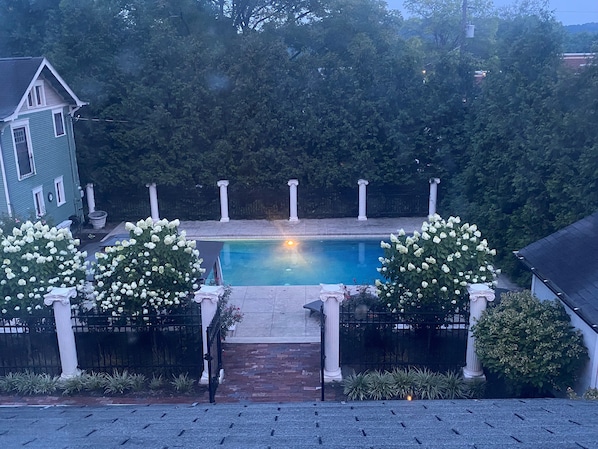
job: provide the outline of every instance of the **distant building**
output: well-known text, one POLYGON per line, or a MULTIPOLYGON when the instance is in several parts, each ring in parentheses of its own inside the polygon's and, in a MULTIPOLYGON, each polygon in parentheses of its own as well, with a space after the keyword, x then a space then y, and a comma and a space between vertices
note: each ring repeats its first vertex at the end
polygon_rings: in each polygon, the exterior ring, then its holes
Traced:
POLYGON ((76 159, 72 120, 73 113, 86 104, 80 100, 44 57, 27 58, 0 58, 0 214, 24 218, 46 217, 52 224, 57 225, 73 216, 83 220, 82 196, 76 159))
POLYGON ((563 53, 563 62, 566 67, 577 72, 584 67, 592 63, 597 53, 563 53))

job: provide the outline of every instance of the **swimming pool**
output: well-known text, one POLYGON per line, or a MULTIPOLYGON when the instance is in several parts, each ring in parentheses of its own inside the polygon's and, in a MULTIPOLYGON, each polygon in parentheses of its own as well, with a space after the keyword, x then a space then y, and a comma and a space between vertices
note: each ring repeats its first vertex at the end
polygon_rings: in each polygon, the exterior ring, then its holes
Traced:
POLYGON ((338 239, 321 240, 317 239, 294 239, 292 240, 238 240, 225 242, 221 255, 221 259, 224 282, 233 286, 317 285, 321 283, 343 283, 347 285, 358 285, 373 284, 375 279, 380 278, 377 269, 380 265, 378 258, 384 254, 380 246, 381 239, 342 240, 338 239))

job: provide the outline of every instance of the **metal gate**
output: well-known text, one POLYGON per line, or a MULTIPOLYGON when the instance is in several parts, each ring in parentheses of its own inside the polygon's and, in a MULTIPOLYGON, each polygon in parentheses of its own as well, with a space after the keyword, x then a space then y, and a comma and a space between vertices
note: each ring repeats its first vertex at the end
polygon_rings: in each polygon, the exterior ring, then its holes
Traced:
POLYGON ((208 379, 209 399, 210 403, 215 403, 215 394, 221 379, 223 370, 222 363, 222 349, 221 326, 220 314, 218 310, 206 331, 207 347, 207 352, 204 356, 204 358, 208 363, 208 379))

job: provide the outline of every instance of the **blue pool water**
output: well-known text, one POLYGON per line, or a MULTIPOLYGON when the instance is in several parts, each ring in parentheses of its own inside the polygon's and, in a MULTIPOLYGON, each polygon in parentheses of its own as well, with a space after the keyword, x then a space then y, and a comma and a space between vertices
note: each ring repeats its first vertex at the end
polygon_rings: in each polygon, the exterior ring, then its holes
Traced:
POLYGON ((373 284, 380 276, 376 269, 381 265, 378 258, 384 254, 380 246, 380 239, 342 240, 333 239, 329 240, 305 239, 303 240, 243 240, 226 242, 221 253, 222 270, 225 283, 235 286, 317 285, 321 283, 342 283, 346 285, 358 285, 373 284))

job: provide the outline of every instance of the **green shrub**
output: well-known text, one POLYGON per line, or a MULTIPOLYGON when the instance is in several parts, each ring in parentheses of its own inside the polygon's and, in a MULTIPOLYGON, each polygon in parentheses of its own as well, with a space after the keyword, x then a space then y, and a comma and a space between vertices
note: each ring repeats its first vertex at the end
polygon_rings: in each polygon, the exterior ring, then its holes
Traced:
POLYGON ((358 374, 353 374, 349 376, 343 380, 344 394, 351 400, 364 400, 370 398, 369 389, 369 384, 366 377, 367 373, 362 373, 358 374))
POLYGON ((177 377, 173 377, 173 381, 171 381, 171 384, 174 388, 177 393, 182 393, 182 394, 190 392, 193 388, 195 382, 193 379, 189 378, 187 373, 181 374, 177 377))
POLYGON ((579 371, 588 357, 581 333, 574 330, 570 323, 570 319, 561 304, 556 301, 541 301, 528 291, 504 294, 499 305, 486 310, 472 329, 476 342, 476 351, 484 367, 502 377, 514 395, 543 395, 554 389, 559 390, 573 384, 579 371))
POLYGON ((135 383, 133 375, 129 374, 127 370, 123 370, 122 373, 115 369, 112 375, 105 375, 105 380, 104 393, 112 395, 115 394, 123 394, 134 389, 135 383))

